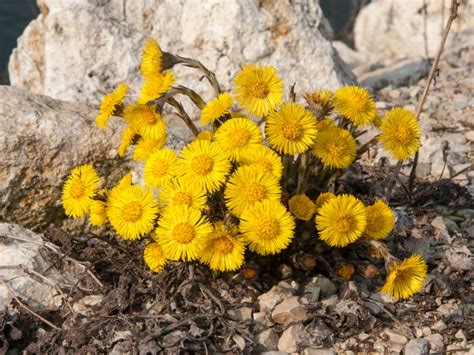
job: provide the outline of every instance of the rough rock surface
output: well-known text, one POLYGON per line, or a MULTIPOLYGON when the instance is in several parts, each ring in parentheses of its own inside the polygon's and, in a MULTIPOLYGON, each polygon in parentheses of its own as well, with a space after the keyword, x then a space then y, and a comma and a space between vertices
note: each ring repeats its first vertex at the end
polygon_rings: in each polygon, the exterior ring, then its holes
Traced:
MULTIPOLYGON (((27 27, 10 59, 9 72, 12 85, 58 99, 93 103, 118 83, 126 80, 137 91, 141 80, 138 74, 140 52, 146 38, 150 36, 157 38, 164 50, 184 56, 196 58, 216 74, 219 81, 228 88, 232 78, 242 64, 252 62, 272 64, 278 68, 288 87, 297 82, 298 88, 308 90, 320 86, 335 88, 354 81, 352 73, 340 59, 330 42, 332 31, 317 2, 313 0, 283 1, 232 0, 226 1, 211 0, 203 1, 186 0, 146 1, 119 0, 110 2, 85 0, 75 1, 39 0, 41 15, 27 27)), ((198 76, 186 69, 178 70, 180 81, 187 83, 191 80, 197 82, 198 76)), ((202 89, 205 83, 195 83, 196 88, 202 89)))
POLYGON ((61 306, 63 299, 53 285, 57 283, 73 285, 76 281, 72 274, 63 270, 59 272, 55 268, 51 268, 51 262, 40 250, 44 245, 44 241, 41 235, 13 224, 0 223, 0 278, 3 282, 0 283, 0 313, 10 308, 10 303, 13 298, 12 291, 20 298, 26 302, 30 308, 40 311, 49 310, 56 310, 61 306), (39 278, 37 274, 33 274, 33 272, 43 275, 44 279, 39 278))
MULTIPOLYGON (((433 57, 438 49, 444 26, 449 14, 450 1, 438 0, 427 1, 426 32, 426 42, 425 38, 423 4, 421 0, 409 1, 379 0, 373 1, 361 10, 355 22, 354 35, 356 49, 363 54, 367 55, 374 61, 390 58, 394 59, 399 58, 426 56, 433 57)), ((449 39, 448 46, 456 46, 468 39, 472 41, 474 30, 474 23, 472 19, 474 15, 474 0, 462 0, 459 12, 459 16, 453 24, 449 39)))
POLYGON ((111 118, 111 125, 104 130, 97 129, 94 122, 96 111, 82 104, 69 103, 34 94, 7 86, 0 86, 0 175, 0 220, 19 224, 34 229, 40 229, 51 223, 60 223, 64 216, 60 201, 61 189, 65 178, 73 167, 86 163, 93 163, 102 176, 117 180, 123 173, 128 159, 117 159, 117 150, 120 140, 120 122, 111 118))

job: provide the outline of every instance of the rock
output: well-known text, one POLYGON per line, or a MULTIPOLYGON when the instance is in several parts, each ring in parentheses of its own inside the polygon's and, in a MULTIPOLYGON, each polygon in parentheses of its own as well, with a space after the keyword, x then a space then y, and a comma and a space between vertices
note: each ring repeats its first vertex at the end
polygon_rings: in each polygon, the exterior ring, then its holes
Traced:
POLYGON ((349 47, 343 42, 339 41, 332 41, 333 46, 337 51, 342 60, 352 69, 357 67, 363 64, 365 64, 366 60, 365 56, 349 47))
POLYGON ((446 329, 447 329, 447 327, 446 323, 441 320, 437 321, 432 327, 433 330, 440 332, 446 329))
POLYGON ((456 270, 472 270, 473 266, 473 260, 472 253, 466 245, 452 245, 448 247, 445 253, 447 259, 451 267, 456 270))
POLYGON ((257 344, 257 350, 260 351, 267 351, 278 350, 278 346, 279 336, 271 329, 267 329, 257 335, 255 339, 255 340, 257 344))
POLYGON ((442 316, 451 317, 452 317, 456 315, 462 315, 462 310, 459 306, 459 305, 450 301, 454 301, 456 300, 451 300, 447 302, 449 303, 445 303, 441 305, 437 308, 437 312, 439 312, 442 316))
POLYGON ((444 343, 442 335, 438 334, 433 334, 431 335, 430 335, 425 338, 429 343, 430 350, 430 354, 442 353, 444 350, 444 343))
POLYGON ((305 289, 305 291, 307 287, 314 289, 319 288, 320 290, 321 295, 326 298, 327 297, 332 295, 336 293, 337 289, 337 287, 333 281, 326 277, 321 275, 317 276, 313 277, 311 281, 306 285, 305 289))
POLYGON ((416 339, 410 340, 404 349, 405 349, 405 354, 408 355, 425 355, 429 354, 429 344, 427 340, 423 338, 419 339, 416 339))
POLYGON ((275 308, 272 313, 272 318, 276 323, 285 324, 298 320, 303 321, 309 319, 305 310, 300 304, 297 296, 293 296, 284 300, 279 304, 275 308))
POLYGON ((273 286, 269 291, 259 296, 258 298, 261 312, 270 311, 285 298, 293 296, 293 290, 280 287, 281 286, 273 286))
POLYGON ((232 338, 235 343, 238 347, 240 351, 243 351, 245 349, 246 345, 245 339, 242 336, 238 335, 234 335, 232 338))
POLYGON ((334 355, 336 354, 333 350, 324 348, 318 349, 311 348, 307 348, 303 350, 302 354, 305 355, 334 355))
POLYGON ((0 152, 0 165, 2 169, 0 175, 0 220, 16 223, 34 229, 40 229, 52 223, 60 224, 65 217, 60 198, 62 188, 65 178, 73 167, 86 163, 93 163, 101 175, 116 181, 125 173, 128 159, 117 159, 117 149, 120 143, 120 123, 112 119, 111 127, 101 131, 95 125, 95 111, 83 104, 62 102, 7 86, 0 86, 0 152))
MULTIPOLYGON (((386 59, 411 58, 422 56, 434 57, 438 49, 442 34, 443 22, 447 21, 450 3, 442 0, 435 0, 427 2, 426 33, 426 42, 425 44, 424 17, 422 9, 423 3, 419 1, 402 1, 395 3, 391 0, 382 0, 372 2, 363 8, 357 16, 354 27, 354 38, 356 50, 370 57, 370 60, 375 61, 386 59), (426 54, 425 45, 427 50, 426 54)), ((466 40, 472 42, 472 32, 474 25, 472 21, 474 14, 474 4, 473 0, 468 0, 461 5, 455 25, 451 30, 447 47, 454 47, 466 40)))
POLYGON ((407 343, 407 341, 408 341, 406 337, 398 332, 388 328, 387 327, 384 331, 384 332, 388 337, 390 342, 403 345, 407 343))
POLYGON ((64 299, 54 286, 56 284, 74 285, 78 281, 66 264, 61 270, 51 267, 51 260, 46 260, 43 236, 14 224, 0 223, 0 277, 9 287, 0 282, 0 314, 10 308, 10 303, 13 298, 10 289, 33 310, 41 312, 58 310, 64 299), (35 275, 34 272, 38 273, 50 281, 49 283, 35 275))
MULTIPOLYGON (((13 51, 9 64, 11 85, 26 89, 32 87, 38 92, 58 99, 96 103, 100 96, 120 82, 125 80, 132 85, 132 93, 137 91, 141 80, 138 74, 140 52, 148 36, 157 38, 163 50, 180 55, 197 59, 217 75, 218 79, 227 89, 233 77, 242 64, 252 62, 272 64, 278 68, 288 87, 296 81, 298 90, 309 90, 322 86, 334 89, 342 85, 355 82, 355 78, 331 45, 332 30, 317 2, 311 0, 289 1, 259 1, 255 0, 203 1, 185 0, 177 2, 170 0, 156 2, 130 1, 69 1, 41 0, 42 14, 28 26, 24 33, 18 40, 18 47, 13 51)), ((208 89, 207 84, 198 81, 200 75, 183 67, 177 73, 182 83, 194 82, 196 89, 208 89)))
POLYGON ((241 307, 237 309, 231 309, 227 311, 227 314, 233 318, 238 321, 244 321, 251 320, 252 318, 252 309, 249 307, 241 307))
POLYGON ((304 337, 306 332, 302 323, 296 323, 287 328, 282 334, 279 340, 278 345, 278 350, 289 353, 298 352, 299 344, 304 337))
MULTIPOLYGON (((387 67, 381 68, 358 77, 360 85, 369 89, 376 90, 383 88, 390 85, 394 87, 406 86, 415 83, 419 80, 427 75, 430 69, 431 65, 429 60, 422 58, 417 58, 415 59, 411 59, 399 61, 394 64, 387 67)), ((391 97, 398 98, 400 91, 398 94, 391 97)), ((397 93, 395 90, 393 94, 397 93)))

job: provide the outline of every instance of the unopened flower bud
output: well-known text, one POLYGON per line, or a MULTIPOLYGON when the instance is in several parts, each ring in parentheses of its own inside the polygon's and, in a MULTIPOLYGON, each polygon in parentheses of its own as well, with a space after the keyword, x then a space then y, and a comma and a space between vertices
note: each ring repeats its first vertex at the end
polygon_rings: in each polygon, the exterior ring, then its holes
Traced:
POLYGON ((256 267, 252 265, 243 265, 240 271, 241 276, 246 280, 251 281, 257 279, 259 274, 257 267, 256 267))
POLYGON ((365 268, 364 273, 364 277, 368 279, 372 279, 376 278, 379 274, 377 267, 371 264, 370 264, 365 268))
POLYGON ((354 266, 351 264, 347 263, 343 263, 338 267, 337 274, 340 278, 346 281, 350 280, 355 270, 354 266))

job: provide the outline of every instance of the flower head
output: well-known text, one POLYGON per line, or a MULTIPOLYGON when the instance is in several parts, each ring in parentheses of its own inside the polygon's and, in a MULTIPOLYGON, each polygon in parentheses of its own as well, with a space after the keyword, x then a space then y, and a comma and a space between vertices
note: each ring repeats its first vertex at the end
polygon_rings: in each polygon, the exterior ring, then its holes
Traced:
POLYGON ((104 96, 100 104, 100 108, 98 116, 96 118, 96 123, 99 128, 103 128, 106 127, 108 120, 115 112, 117 107, 123 103, 123 100, 129 89, 127 85, 121 82, 114 91, 104 96))
POLYGON ((299 194, 301 195, 296 195, 290 198, 288 202, 289 210, 297 219, 307 221, 311 219, 314 214, 314 204, 305 194, 299 194))
POLYGON ((283 165, 280 156, 276 152, 269 148, 262 145, 258 145, 251 148, 239 163, 246 165, 255 166, 265 173, 273 175, 279 179, 281 178, 283 170, 283 165))
POLYGON ((354 86, 347 86, 339 89, 335 92, 334 99, 334 106, 340 114, 352 121, 356 125, 367 125, 373 122, 377 114, 377 113, 374 101, 368 92, 368 91, 360 87, 354 86))
POLYGON ((311 111, 318 117, 323 117, 330 114, 333 109, 333 99, 334 93, 327 89, 321 89, 314 92, 305 94, 304 97, 308 104, 311 111))
POLYGON ((144 168, 144 178, 146 185, 155 188, 162 187, 166 183, 174 176, 174 172, 175 166, 177 159, 176 153, 171 149, 167 148, 163 148, 152 153, 145 163, 144 168))
POLYGON ((123 157, 125 154, 130 145, 131 145, 136 134, 135 130, 132 129, 128 126, 123 129, 122 134, 122 138, 118 151, 119 156, 123 157))
POLYGON ((297 103, 287 103, 282 105, 281 109, 270 113, 267 118, 265 131, 269 142, 278 152, 290 155, 292 155, 304 152, 312 145, 317 134, 316 123, 316 119, 312 114, 297 103))
POLYGON ((166 208, 162 214, 158 222, 158 227, 156 230, 156 236, 167 257, 172 260, 196 260, 201 254, 204 242, 207 236, 212 230, 212 226, 202 214, 199 210, 187 206, 181 205, 166 208))
POLYGON ((138 140, 135 146, 133 154, 133 159, 139 161, 144 161, 148 159, 154 152, 160 150, 166 143, 167 136, 166 133, 158 139, 148 138, 143 137, 138 140))
POLYGON ((103 226, 106 222, 107 219, 106 214, 106 206, 105 202, 98 200, 92 200, 90 206, 90 213, 89 217, 90 219, 90 223, 94 226, 103 226))
POLYGON ((114 188, 108 195, 106 211, 107 216, 111 224, 114 228, 118 235, 127 240, 135 240, 152 231, 154 221, 158 213, 158 207, 151 191, 140 186, 136 185, 130 185, 119 189, 114 188))
POLYGON ((155 77, 159 74, 164 70, 163 63, 163 53, 157 41, 152 38, 148 38, 143 49, 141 63, 140 67, 142 75, 146 79, 155 77))
POLYGON ((233 103, 231 95, 228 93, 221 93, 216 97, 208 102, 202 110, 201 115, 201 123, 204 125, 211 123, 228 114, 229 114, 233 103))
POLYGON ((249 153, 257 145, 262 143, 262 134, 260 129, 257 125, 247 118, 233 118, 228 120, 219 127, 214 136, 214 141, 232 160, 239 161, 249 153))
POLYGON ((203 140, 197 140, 187 145, 181 152, 178 160, 176 172, 181 177, 188 183, 196 186, 209 192, 213 192, 218 190, 224 182, 226 177, 229 172, 231 165, 227 157, 215 143, 203 140))
POLYGON ((244 259, 245 246, 243 241, 238 235, 238 228, 234 225, 226 226, 221 222, 217 222, 214 227, 214 230, 206 238, 200 259, 200 261, 208 265, 212 270, 225 271, 233 271, 238 269, 242 266, 244 259))
POLYGON ((278 179, 274 176, 261 171, 258 167, 252 166, 244 166, 239 167, 227 183, 224 195, 227 207, 237 216, 240 216, 243 211, 260 201, 267 200, 272 200, 279 201, 281 197, 281 188, 278 179))
POLYGON ((267 114, 276 108, 283 100, 283 81, 277 76, 277 72, 275 68, 269 66, 253 65, 246 65, 236 76, 234 80, 234 88, 236 95, 236 99, 241 107, 246 109, 252 114, 260 116, 267 114))
POLYGON ((348 263, 344 263, 340 265, 339 265, 337 269, 337 274, 342 280, 349 281, 352 277, 355 271, 355 269, 354 265, 348 263))
POLYGON ((326 193, 321 193, 317 198, 315 202, 315 212, 318 213, 319 213, 320 208, 327 202, 331 199, 336 197, 336 195, 330 192, 324 192, 326 193))
POLYGON ((124 112, 124 119, 128 122, 129 126, 143 137, 157 140, 162 138, 166 133, 166 126, 160 114, 156 110, 156 106, 136 103, 127 107, 124 112))
POLYGON ((62 193, 62 202, 66 215, 75 218, 82 216, 88 212, 92 198, 95 194, 99 184, 99 177, 92 165, 86 164, 74 168, 66 180, 62 193))
POLYGON ((316 126, 318 131, 318 134, 327 128, 336 127, 335 121, 328 117, 318 121, 316 126))
POLYGON ((153 272, 160 272, 167 263, 167 258, 159 244, 155 242, 151 242, 146 245, 144 252, 144 261, 153 272))
POLYGON ((271 200, 266 200, 256 203, 245 210, 240 217, 240 230, 246 240, 249 244, 249 249, 261 255, 275 254, 286 248, 290 243, 294 235, 295 222, 293 218, 279 201, 271 200))
POLYGON ((202 188, 185 183, 184 181, 178 178, 174 178, 164 185, 160 191, 158 198, 165 206, 179 206, 183 205, 191 207, 198 210, 202 210, 205 206, 206 202, 206 191, 202 188))
POLYGON ((331 167, 331 168, 344 169, 350 166, 356 157, 356 143, 349 131, 336 127, 329 127, 318 133, 315 143, 312 149, 312 153, 319 158, 320 158, 324 165, 331 167))
POLYGON ((366 228, 365 233, 369 238, 376 239, 383 239, 391 232, 394 227, 395 223, 395 217, 391 209, 382 200, 377 200, 373 205, 366 207, 367 219, 367 224, 366 228))
POLYGON ((150 76, 144 83, 141 89, 139 98, 137 103, 145 104, 150 101, 158 98, 171 89, 176 80, 175 76, 172 72, 168 71, 164 73, 159 73, 153 76, 150 76))
POLYGON ((340 195, 331 199, 320 208, 316 217, 316 225, 321 239, 331 246, 338 247, 343 247, 357 240, 365 230, 367 219, 365 207, 361 201, 351 195, 340 195))
POLYGON ((389 271, 386 281, 381 290, 382 293, 392 296, 395 300, 399 300, 401 298, 405 299, 420 291, 423 285, 423 283, 427 275, 427 268, 426 261, 419 255, 416 254, 400 262, 394 262, 388 267, 389 271))
POLYGON ((414 115, 409 110, 402 108, 394 108, 386 113, 386 117, 381 124, 381 134, 379 138, 383 145, 384 149, 390 152, 395 159, 400 160, 404 160, 409 158, 417 152, 420 146, 420 140, 421 132, 419 123, 414 115))

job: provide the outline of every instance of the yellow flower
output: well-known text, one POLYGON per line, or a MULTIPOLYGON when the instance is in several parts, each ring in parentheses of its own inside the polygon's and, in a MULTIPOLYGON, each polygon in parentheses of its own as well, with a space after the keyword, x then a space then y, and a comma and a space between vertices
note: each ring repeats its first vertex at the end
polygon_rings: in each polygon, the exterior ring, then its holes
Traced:
POLYGON ((377 114, 375 103, 368 91, 360 87, 354 86, 347 86, 339 89, 335 92, 334 99, 334 106, 341 115, 349 119, 356 125, 367 125, 373 122, 377 114))
POLYGON ((159 74, 164 70, 163 65, 163 54, 156 40, 152 38, 148 38, 143 49, 141 63, 140 67, 143 78, 147 79, 155 77, 159 74))
POLYGON ((124 112, 124 119, 128 122, 129 126, 143 137, 157 140, 161 139, 166 133, 166 126, 160 114, 156 110, 156 105, 148 105, 136 103, 127 107, 124 112))
POLYGON ((255 148, 256 145, 262 143, 262 134, 260 129, 257 125, 247 118, 233 118, 228 120, 219 127, 214 136, 215 143, 234 161, 239 161, 255 148))
POLYGON ((218 190, 224 182, 226 177, 229 172, 231 165, 227 157, 215 143, 203 140, 198 140, 188 144, 181 152, 177 164, 177 174, 183 178, 186 183, 196 186, 209 192, 214 192, 218 190))
POLYGON ((195 140, 201 140, 212 141, 213 137, 213 132, 208 130, 205 130, 201 132, 196 136, 195 140))
POLYGON ((329 127, 318 133, 317 138, 311 152, 317 157, 320 158, 323 164, 332 168, 344 169, 350 166, 356 157, 356 143, 349 131, 336 127, 329 127))
POLYGON ((121 178, 117 185, 111 190, 111 192, 121 190, 128 187, 132 185, 132 174, 133 173, 129 172, 121 178))
POLYGON ((327 128, 336 127, 336 125, 334 121, 330 118, 327 117, 317 122, 317 126, 318 134, 327 128))
POLYGON ((295 227, 295 222, 293 218, 279 201, 269 200, 255 203, 254 205, 246 209, 242 214, 240 218, 240 231, 249 244, 249 249, 261 255, 275 254, 286 248, 290 243, 294 235, 293 231, 295 227))
POLYGON ((278 152, 291 155, 305 152, 313 143, 317 134, 316 123, 316 119, 312 114, 297 103, 287 103, 282 106, 280 110, 272 112, 267 117, 265 129, 268 141, 278 152))
POLYGON ((383 145, 384 149, 390 152, 395 159, 400 160, 404 160, 413 156, 418 150, 420 146, 420 140, 421 132, 419 123, 414 115, 409 110, 402 108, 394 108, 386 113, 386 118, 382 121, 381 128, 381 134, 379 138, 383 145))
POLYGON ((138 103, 145 104, 150 101, 158 98, 171 89, 172 85, 175 83, 176 79, 172 72, 169 71, 164 73, 159 73, 155 75, 148 78, 144 83, 141 89, 139 98, 138 99, 138 103))
POLYGON ((144 261, 153 272, 160 272, 167 263, 167 258, 159 244, 155 242, 151 242, 146 245, 144 252, 144 261))
POLYGON ((342 263, 337 269, 337 274, 342 280, 349 281, 352 277, 355 271, 355 267, 351 264, 347 263, 342 263))
POLYGON ((312 217, 314 213, 314 204, 305 194, 299 194, 301 195, 296 195, 291 198, 288 202, 290 212, 299 220, 309 221, 312 217))
POLYGON ((104 96, 100 104, 100 108, 98 116, 96 118, 96 123, 99 128, 103 128, 106 127, 108 120, 114 113, 117 107, 123 103, 123 100, 129 89, 127 85, 121 82, 114 91, 104 96))
POLYGON ((95 194, 99 184, 99 177, 92 165, 86 164, 74 168, 66 180, 62 192, 62 202, 66 215, 75 218, 83 216, 88 212, 92 198, 95 194))
POLYGON ((333 98, 334 94, 332 91, 325 89, 320 89, 310 93, 304 94, 304 97, 307 102, 309 106, 309 109, 313 112, 319 117, 330 114, 333 108, 333 98))
POLYGON ((207 264, 212 270, 225 271, 233 271, 238 269, 242 266, 244 259, 245 246, 243 241, 238 236, 238 228, 233 225, 227 227, 221 222, 217 222, 214 227, 214 231, 209 234, 206 238, 200 259, 201 262, 207 264))
POLYGON ((134 130, 127 126, 122 132, 122 140, 120 145, 118 151, 119 156, 123 157, 125 154, 129 146, 131 145, 136 134, 135 130, 134 130))
POLYGON ((185 183, 180 179, 174 178, 163 186, 158 197, 160 202, 161 202, 166 206, 179 206, 183 205, 191 207, 196 209, 201 210, 205 207, 206 201, 206 191, 203 189, 193 185, 185 183))
POLYGON ((395 223, 395 217, 392 211, 383 201, 377 200, 373 205, 366 207, 367 219, 367 224, 366 228, 365 233, 369 238, 376 239, 382 239, 386 237, 393 230, 395 223))
POLYGON ((283 165, 280 156, 275 152, 271 149, 265 146, 261 145, 257 145, 248 151, 246 155, 242 157, 241 164, 255 166, 265 173, 273 175, 279 179, 281 178, 283 169, 283 165))
POLYGON ((144 168, 144 178, 146 185, 155 188, 161 187, 171 179, 174 175, 174 171, 177 160, 176 154, 173 150, 168 148, 164 148, 156 151, 152 153, 145 163, 144 168))
POLYGON ((217 120, 225 115, 229 114, 233 103, 231 95, 228 93, 221 93, 216 97, 208 102, 202 110, 201 115, 201 122, 204 126, 217 120))
POLYGON ((165 134, 159 139, 144 138, 144 137, 140 138, 135 146, 133 155, 133 159, 139 161, 144 161, 148 159, 151 154, 160 149, 166 144, 167 135, 165 134))
POLYGON ((92 200, 90 206, 90 223, 94 226, 103 226, 106 222, 107 218, 106 217, 106 206, 105 202, 98 200, 92 200))
POLYGON ((152 231, 154 225, 154 221, 158 213, 158 207, 151 191, 137 185, 132 185, 117 189, 113 189, 108 195, 106 211, 107 216, 111 224, 119 236, 128 240, 135 240, 152 231))
POLYGON ((336 247, 343 247, 355 241, 360 238, 366 227, 367 219, 365 207, 361 201, 351 195, 340 195, 331 199, 327 202, 319 209, 319 213, 316 217, 316 224, 319 234, 321 240, 325 241, 328 245, 336 247))
POLYGON ((427 268, 426 261, 419 255, 416 254, 400 262, 393 262, 389 267, 389 272, 386 281, 381 290, 382 293, 392 296, 396 300, 408 298, 421 290, 424 281, 427 275, 427 268))
POLYGON ((279 201, 281 197, 281 188, 278 179, 274 176, 261 171, 258 167, 252 166, 244 166, 239 167, 227 183, 224 195, 226 201, 226 205, 236 216, 240 216, 243 211, 260 201, 267 200, 272 200, 279 201))
POLYGON ((319 209, 327 202, 331 199, 336 197, 336 195, 330 192, 324 192, 326 193, 321 193, 317 198, 315 202, 315 212, 318 213, 319 213, 319 209))
POLYGON ((197 260, 201 254, 204 243, 208 234, 212 232, 212 226, 202 214, 199 210, 194 209, 190 207, 181 205, 166 208, 158 221, 158 227, 156 230, 156 236, 167 257, 172 260, 197 260))
POLYGON ((276 69, 270 66, 252 65, 246 65, 236 76, 234 80, 234 88, 236 95, 236 99, 241 107, 246 109, 252 114, 261 116, 267 114, 283 102, 283 82, 277 75, 276 69))

